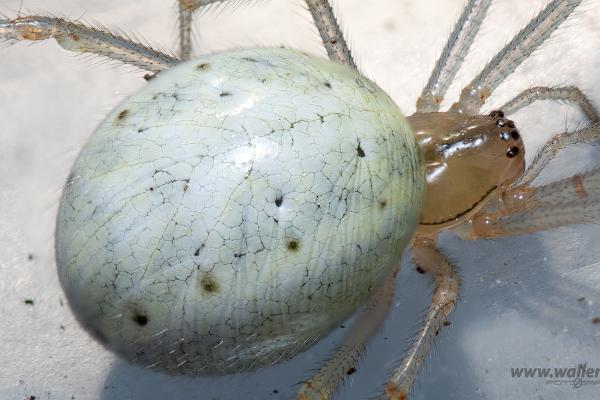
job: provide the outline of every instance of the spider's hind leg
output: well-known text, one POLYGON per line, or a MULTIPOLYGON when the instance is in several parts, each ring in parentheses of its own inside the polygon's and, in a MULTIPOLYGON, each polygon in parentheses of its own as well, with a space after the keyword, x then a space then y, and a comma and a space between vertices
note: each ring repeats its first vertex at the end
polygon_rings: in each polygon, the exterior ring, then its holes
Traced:
POLYGON ((357 69, 355 62, 330 4, 328 0, 305 0, 317 28, 319 32, 326 50, 330 59, 334 60, 347 65, 354 69, 357 69))
POLYGON ((179 55, 182 60, 189 60, 192 52, 192 25, 194 12, 200 5, 195 6, 190 0, 178 0, 178 10, 179 14, 178 18, 179 30, 179 55))
MULTIPOLYGON (((328 0, 305 0, 329 57, 331 59, 347 65, 354 69, 358 69, 356 65, 331 6, 328 0)), ((191 51, 191 22, 192 14, 199 8, 213 4, 218 4, 242 0, 178 0, 180 15, 180 52, 183 59, 189 58, 191 51)))
POLYGON ((347 377, 357 370, 359 361, 369 341, 378 330, 387 316, 394 297, 395 279, 398 269, 384 279, 383 283, 360 312, 358 318, 342 341, 337 347, 332 355, 316 373, 303 384, 297 395, 297 400, 330 399, 339 388, 347 377))
POLYGON ((192 38, 193 36, 193 21, 194 15, 200 8, 214 4, 221 4, 229 0, 177 0, 178 12, 179 38, 179 55, 182 60, 189 60, 191 56, 193 48, 192 38))
POLYGON ((82 53, 91 53, 132 65, 147 71, 158 72, 169 68, 177 64, 180 60, 170 55, 162 53, 148 46, 135 42, 127 37, 112 33, 103 28, 89 26, 78 22, 72 22, 62 18, 43 16, 22 16, 12 20, 0 19, 0 42, 39 41, 53 38, 64 48, 71 51, 82 53))
POLYGON ((437 249, 435 239, 430 237, 417 235, 413 240, 411 248, 414 261, 420 269, 432 275, 435 285, 431 303, 421 327, 408 351, 397 368, 393 372, 385 387, 385 391, 379 399, 386 400, 406 400, 414 380, 431 348, 434 338, 438 335, 448 316, 454 309, 455 305, 458 300, 460 284, 458 274, 448 259, 437 249))

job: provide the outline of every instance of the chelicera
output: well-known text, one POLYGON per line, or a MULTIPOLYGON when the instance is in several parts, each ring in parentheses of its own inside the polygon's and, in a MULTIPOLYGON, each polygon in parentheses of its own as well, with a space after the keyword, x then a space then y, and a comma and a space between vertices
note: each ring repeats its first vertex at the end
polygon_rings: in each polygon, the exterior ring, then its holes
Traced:
POLYGON ((148 70, 148 87, 111 112, 82 153, 65 188, 57 230, 57 256, 60 278, 74 310, 83 325, 111 349, 133 362, 177 373, 218 374, 249 370, 286 359, 314 343, 365 301, 370 305, 335 354, 300 390, 298 399, 330 398, 345 376, 355 373, 361 350, 388 312, 398 260, 408 240, 417 269, 432 275, 437 287, 421 330, 385 386, 382 398, 405 399, 435 336, 442 330, 458 298, 459 280, 453 266, 435 245, 439 231, 451 230, 465 240, 522 234, 569 224, 596 222, 587 216, 597 212, 597 170, 541 186, 532 186, 533 180, 561 147, 598 140, 598 114, 585 95, 576 87, 530 88, 497 110, 484 114, 479 112, 496 87, 564 21, 581 1, 554 0, 513 38, 468 85, 451 109, 440 113, 440 105, 477 32, 491 1, 469 0, 417 104, 417 112, 404 120, 384 92, 359 73, 329 4, 324 0, 306 0, 331 61, 319 60, 290 50, 260 49, 217 54, 190 61, 192 16, 199 8, 222 1, 180 0, 180 57, 168 55, 106 31, 56 17, 26 16, 0 21, 0 38, 11 41, 55 39, 68 50, 94 53, 148 70), (563 100, 579 106, 590 122, 590 127, 553 136, 525 170, 525 151, 519 130, 507 116, 539 99, 563 100), (216 195, 229 181, 236 184, 222 198, 216 195), (319 134, 340 134, 335 146, 319 134), (297 90, 307 95, 294 103, 297 90), (303 150, 289 155, 284 149, 303 150), (264 115, 266 103, 273 112, 264 115), (234 118, 243 114, 243 124, 234 118))

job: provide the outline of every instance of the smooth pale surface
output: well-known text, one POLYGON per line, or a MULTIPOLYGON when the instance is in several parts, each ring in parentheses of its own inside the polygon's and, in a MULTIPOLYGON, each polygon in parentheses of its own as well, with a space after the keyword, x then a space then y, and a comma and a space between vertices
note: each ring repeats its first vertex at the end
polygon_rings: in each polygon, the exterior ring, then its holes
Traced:
MULTIPOLYGON (((61 190, 77 154, 98 123, 125 97, 146 84, 139 73, 70 55, 54 43, 0 49, 0 119, 3 125, 0 135, 4 156, 0 157, 1 188, 0 234, 4 248, 0 255, 1 293, 0 354, 5 365, 0 374, 0 398, 21 399, 34 394, 37 398, 94 400, 183 398, 188 399, 290 399, 299 381, 327 355, 344 328, 318 346, 281 365, 253 373, 214 379, 197 379, 167 376, 129 365, 101 347, 75 322, 71 310, 59 301, 64 298, 57 279, 53 249, 54 222, 61 190), (26 298, 34 298, 33 308, 22 303, 26 298)), ((569 367, 586 360, 589 366, 600 367, 600 330, 590 320, 600 314, 600 265, 600 226, 583 226, 495 241, 464 242, 447 234, 442 239, 442 248, 461 269, 462 296, 449 329, 441 332, 431 357, 415 384, 414 399, 446 398, 463 400, 498 399, 597 399, 597 386, 570 387, 546 385, 542 379, 511 379, 510 367, 569 367)), ((334 0, 362 70, 388 92, 406 114, 410 113, 464 1, 460 0, 334 0)), ((588 0, 563 28, 496 91, 484 111, 493 110, 519 91, 533 85, 577 84, 600 105, 600 51, 600 4, 588 0)), ((283 44, 323 55, 317 35, 299 1, 273 0, 232 12, 208 13, 196 25, 201 51, 283 44)), ((415 272, 408 260, 398 279, 398 290, 394 311, 339 398, 353 400, 370 399, 385 378, 385 371, 403 352, 430 300, 430 278, 415 272)), ((24 0, 24 7, 97 20, 143 35, 148 41, 172 48, 175 30, 174 7, 168 0, 150 0, 143 2, 59 0, 24 0)), ((463 70, 449 92, 447 106, 457 98, 461 86, 467 83, 494 53, 544 5, 545 0, 496 0, 463 70)), ((581 115, 568 106, 544 102, 513 115, 530 157, 545 138, 567 126, 577 126, 581 115)), ((544 177, 554 179, 598 164, 598 151, 566 151, 544 177)), ((20 0, 1 0, 1 11, 14 15, 20 0)))
POLYGON ((72 170, 59 209, 56 238, 58 272, 68 300, 84 326, 110 348, 138 364, 175 373, 209 374, 245 371, 285 360, 313 344, 350 315, 395 267, 414 230, 421 206, 424 177, 415 138, 395 103, 372 82, 340 64, 286 49, 275 48, 229 52, 199 58, 164 72, 110 113, 84 147, 72 170))

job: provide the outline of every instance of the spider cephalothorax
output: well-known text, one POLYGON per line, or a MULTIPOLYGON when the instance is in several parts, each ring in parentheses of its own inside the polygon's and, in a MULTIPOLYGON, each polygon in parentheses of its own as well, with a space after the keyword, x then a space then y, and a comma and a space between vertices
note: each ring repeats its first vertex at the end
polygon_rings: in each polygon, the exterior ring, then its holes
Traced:
POLYGON ((479 210, 498 189, 513 182, 524 170, 524 157, 525 153, 523 143, 513 121, 506 119, 502 111, 495 111, 487 115, 472 116, 459 113, 437 112, 411 115, 408 120, 420 146, 423 162, 426 166, 427 182, 427 189, 420 220, 423 229, 439 230, 457 225, 479 210))

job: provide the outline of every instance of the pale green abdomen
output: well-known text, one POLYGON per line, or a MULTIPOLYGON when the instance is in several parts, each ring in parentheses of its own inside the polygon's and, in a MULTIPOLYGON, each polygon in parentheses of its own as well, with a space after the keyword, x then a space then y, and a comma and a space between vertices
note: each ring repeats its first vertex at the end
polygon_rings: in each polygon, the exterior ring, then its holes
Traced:
POLYGON ((133 362, 178 372, 203 374, 232 372, 259 367, 298 353, 345 319, 396 264, 413 232, 419 214, 424 181, 415 140, 398 108, 383 91, 364 77, 333 62, 282 49, 258 49, 217 54, 186 63, 160 74, 139 92, 117 107, 99 127, 77 160, 61 201, 56 238, 56 253, 60 278, 70 303, 82 324, 113 350, 133 362))

